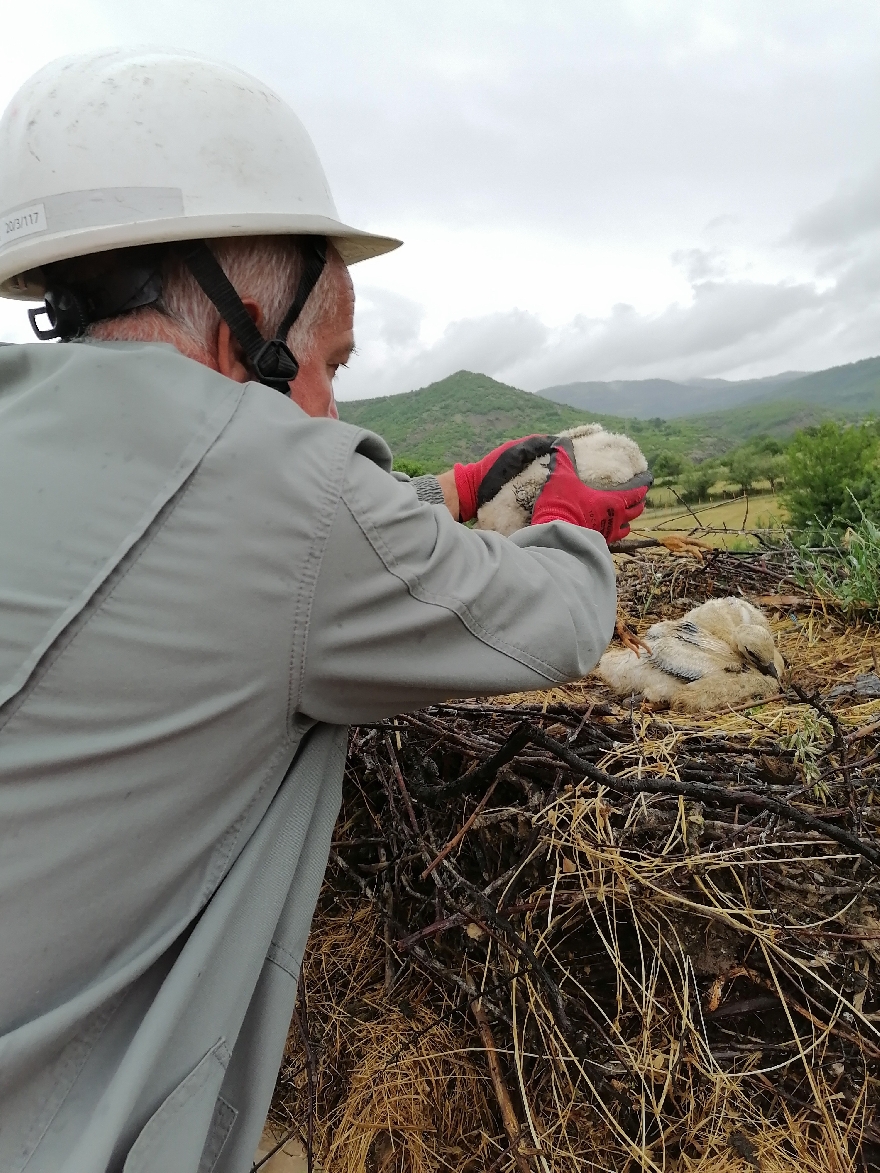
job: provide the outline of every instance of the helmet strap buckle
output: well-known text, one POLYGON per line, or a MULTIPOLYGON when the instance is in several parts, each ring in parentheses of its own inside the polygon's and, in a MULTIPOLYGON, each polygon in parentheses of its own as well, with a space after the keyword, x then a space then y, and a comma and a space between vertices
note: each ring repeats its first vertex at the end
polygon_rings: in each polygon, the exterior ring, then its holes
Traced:
POLYGON ((64 342, 84 336, 90 324, 154 303, 161 297, 162 285, 160 273, 153 268, 136 267, 100 277, 75 287, 59 283, 53 285, 46 292, 44 306, 28 310, 32 328, 40 340, 60 339, 64 342), (49 320, 50 329, 41 328, 36 321, 42 314, 49 320))
POLYGON ((287 394, 289 390, 288 384, 297 377, 299 364, 286 342, 278 338, 273 338, 268 340, 248 359, 259 381, 287 394))
POLYGON ((53 322, 52 315, 47 305, 44 304, 38 307, 28 309, 27 313, 31 324, 32 329, 38 339, 42 341, 55 339, 60 336, 53 322), (38 324, 37 319, 41 315, 45 316, 49 323, 49 329, 41 328, 38 324))
POLYGON ((28 309, 28 315, 34 332, 39 340, 66 339, 81 337, 85 332, 90 321, 90 315, 84 299, 73 289, 67 286, 60 285, 46 292, 44 306, 28 309), (46 330, 37 325, 37 318, 42 314, 49 320, 50 328, 46 330))

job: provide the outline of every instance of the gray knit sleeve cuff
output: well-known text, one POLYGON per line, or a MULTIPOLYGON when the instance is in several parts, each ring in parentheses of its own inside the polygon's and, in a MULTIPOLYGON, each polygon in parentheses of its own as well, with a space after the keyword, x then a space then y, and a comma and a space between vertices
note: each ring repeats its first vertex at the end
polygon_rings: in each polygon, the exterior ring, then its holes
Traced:
POLYGON ((426 503, 445 505, 445 499, 441 486, 436 476, 429 474, 412 478, 411 482, 419 499, 426 503))

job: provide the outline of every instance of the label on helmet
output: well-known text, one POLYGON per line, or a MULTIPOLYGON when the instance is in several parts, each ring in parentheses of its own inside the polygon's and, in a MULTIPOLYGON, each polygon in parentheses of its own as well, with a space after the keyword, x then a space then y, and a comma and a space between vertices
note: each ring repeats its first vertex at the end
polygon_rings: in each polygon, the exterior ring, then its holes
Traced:
POLYGON ((45 208, 43 203, 38 203, 27 207, 4 213, 0 219, 0 248, 22 237, 46 231, 47 227, 45 208))

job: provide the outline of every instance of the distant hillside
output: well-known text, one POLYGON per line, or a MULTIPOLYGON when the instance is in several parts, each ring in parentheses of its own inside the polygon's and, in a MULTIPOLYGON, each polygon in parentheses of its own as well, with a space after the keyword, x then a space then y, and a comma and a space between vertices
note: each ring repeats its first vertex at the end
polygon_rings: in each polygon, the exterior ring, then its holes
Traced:
POLYGON ((604 382, 580 382, 545 388, 538 393, 543 397, 591 412, 606 412, 624 417, 672 419, 759 404, 795 400, 815 405, 828 412, 853 418, 880 412, 880 358, 869 358, 859 362, 812 373, 791 372, 756 380, 730 381, 718 379, 696 379, 685 382, 656 379, 604 382))
POLYGON ((700 388, 712 391, 725 391, 738 386, 749 387, 755 386, 769 389, 775 386, 781 386, 802 377, 811 372, 795 371, 788 371, 773 375, 751 380, 728 380, 720 378, 702 378, 694 377, 683 381, 683 385, 689 388, 700 388))
POLYGON ((582 411, 506 385, 482 374, 460 371, 443 380, 413 392, 367 400, 339 402, 340 418, 382 434, 397 456, 418 462, 431 471, 441 471, 457 461, 474 461, 505 440, 537 432, 555 432, 584 422, 597 421, 614 430, 626 431, 637 439, 648 457, 665 450, 701 457, 717 454, 730 444, 720 444, 708 429, 685 422, 646 422, 582 411))
MULTIPOLYGON (((398 457, 418 462, 430 471, 441 471, 457 461, 474 461, 506 439, 537 432, 555 432, 582 422, 599 421, 612 430, 625 432, 637 440, 650 463, 663 451, 698 461, 721 454, 747 440, 763 434, 781 438, 830 416, 853 419, 880 414, 880 357, 803 376, 793 372, 761 381, 762 394, 739 406, 729 406, 736 383, 725 384, 722 392, 660 380, 648 380, 628 386, 650 385, 660 395, 679 395, 710 396, 712 404, 724 403, 725 409, 685 415, 671 411, 665 420, 659 409, 646 418, 580 408, 544 397, 560 389, 551 388, 539 395, 512 388, 483 374, 461 371, 425 388, 408 393, 367 400, 344 401, 339 404, 341 418, 382 434, 398 457)), ((724 381, 702 380, 703 385, 724 381)), ((593 384, 606 389, 614 384, 593 384)))
POLYGON ((767 394, 766 399, 783 402, 797 401, 817 405, 835 414, 839 414, 848 418, 863 418, 869 415, 880 414, 880 356, 802 376, 767 394))
POLYGON ((670 419, 717 410, 718 406, 734 407, 762 397, 768 388, 759 380, 737 383, 715 380, 709 385, 679 382, 665 379, 579 382, 545 388, 538 392, 541 396, 583 410, 644 419, 659 418, 670 419))
MULTIPOLYGON (((727 410, 684 417, 671 422, 681 425, 690 425, 715 436, 725 449, 759 436, 770 436, 783 440, 797 430, 811 426, 831 417, 846 414, 834 411, 819 404, 775 399, 766 403, 760 402, 727 410)), ((625 422, 631 431, 640 421, 630 420, 625 422)), ((852 418, 862 418, 871 412, 862 413, 856 412, 852 418)))
POLYGON ((396 455, 418 461, 435 472, 457 461, 473 461, 507 439, 536 432, 555 432, 572 426, 586 419, 584 413, 503 384, 485 375, 461 371, 425 388, 406 393, 367 400, 344 401, 338 404, 342 419, 377 432, 385 438, 396 455))

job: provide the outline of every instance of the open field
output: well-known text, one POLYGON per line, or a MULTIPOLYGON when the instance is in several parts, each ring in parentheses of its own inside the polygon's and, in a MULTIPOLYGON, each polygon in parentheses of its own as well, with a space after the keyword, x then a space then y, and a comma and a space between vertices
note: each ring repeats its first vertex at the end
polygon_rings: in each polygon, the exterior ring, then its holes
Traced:
POLYGON ((733 499, 686 506, 680 503, 669 489, 651 490, 648 507, 633 532, 650 536, 655 532, 688 534, 703 527, 703 531, 731 531, 729 537, 723 532, 699 532, 697 536, 709 545, 729 549, 746 548, 756 545, 756 541, 743 537, 742 531, 778 529, 786 513, 777 493, 762 492, 733 499), (661 503, 651 507, 652 500, 661 503))
MULTIPOLYGON (((681 500, 681 485, 655 485, 650 489, 647 500, 648 510, 672 510, 678 512, 686 509, 681 500)), ((723 498, 730 500, 743 496, 741 488, 726 481, 719 481, 710 487, 709 499, 693 507, 698 510, 707 508, 721 503, 723 498)), ((754 506, 758 506, 761 502, 767 500, 770 511, 778 511, 781 507, 778 494, 773 493, 768 482, 758 481, 749 494, 754 506)))

